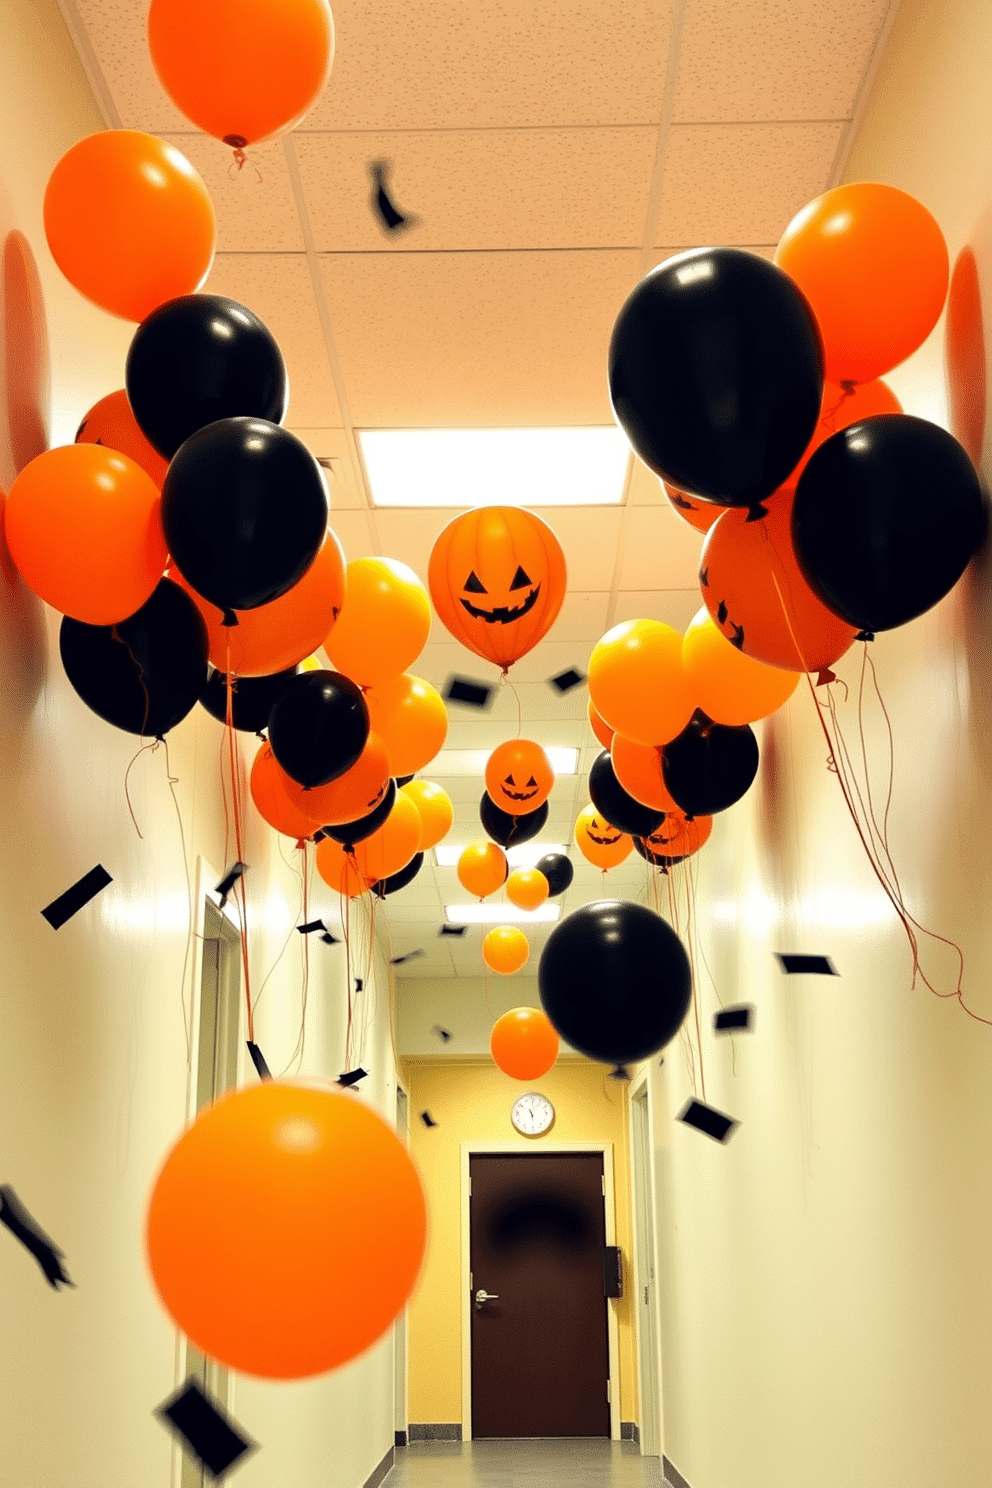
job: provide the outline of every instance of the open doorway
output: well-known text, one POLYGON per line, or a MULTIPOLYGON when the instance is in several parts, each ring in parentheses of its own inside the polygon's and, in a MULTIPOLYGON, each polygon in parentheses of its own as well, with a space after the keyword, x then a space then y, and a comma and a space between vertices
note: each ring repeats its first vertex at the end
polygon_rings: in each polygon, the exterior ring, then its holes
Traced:
POLYGON ((642 1455, 661 1456, 660 1367, 659 1362, 654 1210, 648 1081, 645 1077, 630 1093, 630 1130, 634 1232, 634 1270, 640 1446, 642 1455))

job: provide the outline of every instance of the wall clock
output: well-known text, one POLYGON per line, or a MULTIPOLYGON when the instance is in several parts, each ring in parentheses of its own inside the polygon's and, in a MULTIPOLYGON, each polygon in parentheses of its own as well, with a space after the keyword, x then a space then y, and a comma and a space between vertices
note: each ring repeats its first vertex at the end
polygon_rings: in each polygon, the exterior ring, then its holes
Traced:
POLYGON ((514 1127, 520 1134, 531 1137, 542 1135, 551 1127, 555 1116, 554 1108, 549 1100, 539 1093, 532 1092, 520 1096, 513 1105, 511 1113, 511 1120, 514 1127))

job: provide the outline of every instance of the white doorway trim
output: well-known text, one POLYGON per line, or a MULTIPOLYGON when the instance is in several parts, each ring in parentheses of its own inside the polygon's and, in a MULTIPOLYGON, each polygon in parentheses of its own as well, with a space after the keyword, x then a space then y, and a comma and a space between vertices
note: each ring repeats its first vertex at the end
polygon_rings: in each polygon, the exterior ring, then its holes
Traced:
MULTIPOLYGON (((462 1440, 471 1440, 472 1416, 471 1387, 471 1322, 470 1159, 472 1155, 481 1154, 519 1157, 576 1153, 599 1153, 603 1158, 605 1242, 607 1246, 616 1245, 616 1207, 612 1142, 541 1141, 539 1146, 525 1148, 511 1141, 461 1142, 461 1265, 462 1440)), ((610 1389, 610 1434, 612 1441, 621 1439, 618 1323, 615 1306, 607 1298, 608 1354, 610 1389)))
POLYGON ((654 1129, 650 1078, 647 1067, 630 1087, 628 1094, 628 1148, 630 1155, 632 1218, 631 1276, 634 1305, 632 1309, 637 1363, 637 1396, 641 1454, 662 1457, 664 1444, 663 1380, 661 1348, 661 1332, 657 1281, 660 1274, 658 1253, 652 1133, 654 1129), (647 1306, 652 1314, 645 1338, 640 1315, 640 1297, 644 1287, 649 1287, 647 1306), (645 1385, 654 1384, 654 1402, 645 1401, 645 1385), (637 1106, 643 1106, 644 1132, 639 1134, 637 1106), (642 1134, 646 1139, 646 1163, 640 1140, 642 1134))

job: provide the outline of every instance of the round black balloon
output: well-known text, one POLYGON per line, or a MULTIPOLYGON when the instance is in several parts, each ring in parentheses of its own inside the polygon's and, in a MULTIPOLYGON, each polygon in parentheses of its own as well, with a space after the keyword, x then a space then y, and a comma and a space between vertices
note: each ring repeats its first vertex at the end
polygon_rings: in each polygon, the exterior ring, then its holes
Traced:
POLYGON ((655 853, 648 845, 644 839, 638 836, 633 836, 633 842, 634 848, 643 859, 653 866, 667 869, 684 861, 686 855, 672 856, 655 853))
POLYGON ((755 778, 759 762, 759 747, 753 731, 749 726, 728 726, 716 724, 697 710, 684 731, 662 748, 662 775, 665 786, 680 809, 688 816, 711 815, 726 809, 744 796, 755 778))
POLYGON ((569 857, 562 853, 547 853, 534 866, 548 879, 549 889, 549 897, 555 897, 565 892, 570 886, 574 877, 574 867, 569 857))
POLYGON ((598 814, 619 831, 632 835, 650 836, 664 820, 665 812, 642 805, 620 785, 616 776, 609 751, 604 749, 597 757, 591 768, 589 778, 589 794, 598 814))
MULTIPOLYGON (((296 669, 292 668, 275 674, 256 677, 238 677, 233 680, 231 695, 232 725, 236 730, 259 734, 267 728, 272 708, 296 673, 296 669)), ((200 701, 209 713, 223 724, 227 723, 227 675, 214 669, 209 676, 200 701)))
POLYGON ((548 1017, 563 1039, 590 1058, 613 1065, 633 1063, 658 1051, 676 1034, 690 1006, 691 978, 688 956, 672 928, 654 911, 631 901, 598 901, 571 912, 552 930, 540 958, 538 976, 540 1000, 548 1017))
POLYGON ((277 761, 291 778, 305 788, 329 783, 350 769, 364 749, 370 729, 368 709, 360 688, 348 678, 336 672, 320 670, 301 673, 292 679, 272 709, 269 721, 269 742, 277 761))
POLYGON ((484 829, 491 839, 503 848, 509 848, 529 841, 541 831, 547 822, 549 811, 548 802, 544 803, 533 812, 517 815, 505 812, 494 803, 488 792, 484 792, 480 802, 479 816, 484 829))
POLYGON ((382 799, 374 809, 359 820, 344 824, 326 825, 321 829, 324 836, 330 837, 345 847, 350 847, 364 840, 384 824, 391 811, 396 799, 396 781, 390 778, 382 799))
POLYGON ((622 308, 613 330, 609 354, 610 393, 616 416, 637 454, 659 475, 676 487, 718 504, 753 507, 777 488, 799 461, 818 422, 823 384, 823 354, 819 331, 810 307, 796 285, 779 268, 739 248, 701 248, 667 259, 638 284, 622 308))
POLYGON ((255 314, 239 303, 223 296, 196 294, 170 300, 151 313, 134 334, 126 362, 126 391, 135 418, 148 440, 168 460, 191 434, 211 423, 236 416, 253 416, 279 424, 284 416, 288 398, 288 383, 283 359, 275 339, 255 314))
POLYGON ((213 423, 187 440, 170 464, 162 490, 161 515, 168 548, 177 567, 195 591, 224 610, 253 609, 285 594, 307 572, 324 540, 328 516, 327 492, 318 463, 298 438, 276 424, 253 418, 232 418, 213 423))
POLYGON ((371 890, 380 898, 384 898, 388 895, 395 893, 405 887, 416 878, 424 862, 424 856, 423 852, 418 852, 405 867, 396 873, 376 882, 371 890))
POLYGON ((100 717, 126 732, 151 737, 163 735, 190 713, 203 692, 207 676, 208 639, 205 625, 191 598, 176 584, 163 578, 145 604, 131 616, 113 626, 93 626, 65 616, 60 629, 60 654, 68 679, 79 696, 100 717))
POLYGON ((871 632, 893 628, 925 612, 952 589, 985 536, 987 517, 980 481, 965 450, 949 433, 931 422, 907 415, 885 414, 857 423, 832 436, 814 453, 798 482, 792 513, 792 536, 796 557, 807 580, 831 610, 855 627, 871 632))

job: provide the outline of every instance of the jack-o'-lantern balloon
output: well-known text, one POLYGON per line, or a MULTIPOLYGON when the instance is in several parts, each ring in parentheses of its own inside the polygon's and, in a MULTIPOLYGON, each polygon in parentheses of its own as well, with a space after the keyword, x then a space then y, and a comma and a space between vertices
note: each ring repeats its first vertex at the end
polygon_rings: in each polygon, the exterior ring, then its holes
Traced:
POLYGON ((677 811, 667 813, 662 823, 649 837, 634 838, 634 846, 638 853, 654 866, 670 867, 697 852, 710 836, 712 829, 712 816, 688 817, 677 811))
POLYGON ((121 389, 102 398, 85 415, 75 436, 75 442, 98 444, 126 455, 141 466, 161 489, 169 463, 149 442, 138 426, 130 407, 125 389, 121 389))
POLYGON ((577 817, 574 832, 575 843, 585 858, 595 866, 605 871, 623 862, 630 854, 633 844, 630 836, 617 830, 597 814, 595 807, 590 804, 577 817))
POLYGON ((541 746, 531 740, 517 739, 500 744, 491 754, 486 766, 485 777, 486 789, 491 799, 498 808, 514 816, 529 814, 539 809, 548 798, 554 783, 554 774, 547 755, 541 746))
POLYGON ((384 744, 374 732, 370 732, 363 749, 356 762, 340 776, 326 785, 306 789, 282 771, 282 784, 295 809, 308 816, 315 825, 337 825, 361 820, 381 804, 385 796, 390 776, 389 758, 384 744))
POLYGON ((551 527, 531 512, 515 507, 496 506, 474 509, 454 519, 440 534, 431 553, 428 572, 429 589, 437 614, 450 633, 470 650, 506 671, 542 639, 556 619, 566 592, 566 567, 563 551, 551 527))
POLYGON ((693 497, 662 481, 663 490, 669 504, 679 517, 701 533, 707 533, 725 508, 711 502, 705 502, 693 497))

